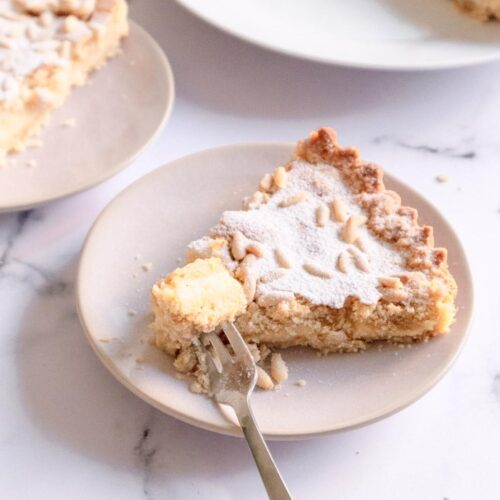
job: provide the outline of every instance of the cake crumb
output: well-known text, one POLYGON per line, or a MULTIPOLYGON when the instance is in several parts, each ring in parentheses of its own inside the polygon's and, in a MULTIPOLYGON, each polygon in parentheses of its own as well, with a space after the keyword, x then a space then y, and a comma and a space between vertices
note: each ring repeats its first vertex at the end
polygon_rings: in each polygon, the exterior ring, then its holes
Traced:
POLYGON ((441 174, 436 176, 436 180, 441 183, 444 183, 448 181, 448 176, 443 174, 441 174))
POLYGON ((109 338, 105 337, 101 337, 100 339, 99 337, 99 342, 104 343, 108 343, 112 340, 109 338))
POLYGON ((136 260, 137 261, 142 260, 142 255, 139 253, 134 256, 134 260, 136 260))
POLYGON ((153 266, 152 262, 144 262, 142 265, 142 269, 146 272, 150 271, 153 267, 153 266))
POLYGON ((134 309, 129 309, 127 313, 130 316, 135 316, 137 315, 137 311, 134 309))
POLYGON ((190 384, 189 388, 191 392, 197 394, 201 394, 203 391, 203 389, 201 385, 198 381, 194 381, 190 384))
POLYGON ((288 377, 288 368, 285 362, 282 357, 280 353, 272 353, 271 358, 271 375, 274 380, 279 383, 286 381, 288 377))
POLYGON ((61 126, 67 128, 71 128, 76 126, 76 118, 72 117, 67 119, 62 122, 61 121, 61 126))
POLYGON ((305 387, 307 383, 304 379, 301 379, 296 382, 296 385, 300 387, 305 387))
POLYGON ((133 273, 132 276, 133 279, 136 279, 137 278, 137 274, 135 273, 133 273))
POLYGON ((31 159, 27 161, 26 160, 25 166, 29 168, 32 168, 36 166, 37 165, 37 161, 35 159, 31 159))
POLYGON ((25 144, 27 148, 32 149, 40 148, 41 147, 43 143, 41 139, 38 137, 32 137, 28 139, 25 144))
POLYGON ((282 388, 283 387, 279 384, 276 384, 274 388, 275 391, 280 391, 282 388))

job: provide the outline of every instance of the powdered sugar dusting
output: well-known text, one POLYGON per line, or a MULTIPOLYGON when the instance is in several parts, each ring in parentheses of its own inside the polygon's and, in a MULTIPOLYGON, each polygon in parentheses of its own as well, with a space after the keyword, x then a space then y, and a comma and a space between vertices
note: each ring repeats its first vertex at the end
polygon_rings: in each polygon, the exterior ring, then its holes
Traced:
MULTIPOLYGON (((316 217, 317 208, 324 204, 330 206, 334 198, 340 198, 346 208, 348 215, 364 215, 363 211, 356 201, 348 186, 342 181, 337 170, 326 164, 312 165, 302 161, 294 161, 288 175, 287 185, 273 194, 267 203, 248 211, 225 211, 219 223, 209 234, 214 237, 223 236, 230 238, 237 231, 262 245, 263 257, 251 261, 246 269, 258 280, 256 297, 286 293, 301 296, 315 304, 341 308, 348 296, 356 296, 365 304, 375 304, 381 296, 378 290, 378 278, 399 274, 405 271, 401 254, 384 242, 372 235, 366 227, 358 228, 368 263, 368 273, 356 266, 353 254, 360 251, 355 245, 345 243, 340 235, 343 224, 330 218, 323 227, 317 226, 316 217), (287 255, 293 266, 275 279, 267 280, 266 276, 279 268, 280 264, 276 258, 277 251, 287 255), (308 193, 305 200, 285 208, 279 206, 282 201, 296 195, 302 191, 308 193), (336 265, 339 254, 347 250, 347 273, 340 272, 336 265), (320 276, 306 270, 311 262, 327 272, 320 276)), ((201 239, 195 246, 203 246, 201 239)))

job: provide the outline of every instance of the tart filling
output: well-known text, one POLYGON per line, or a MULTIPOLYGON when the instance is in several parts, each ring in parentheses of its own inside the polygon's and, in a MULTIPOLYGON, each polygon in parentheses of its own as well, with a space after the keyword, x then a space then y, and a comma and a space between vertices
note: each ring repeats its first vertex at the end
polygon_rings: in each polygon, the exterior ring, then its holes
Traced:
POLYGON ((187 255, 188 265, 176 271, 153 287, 154 342, 160 348, 177 357, 176 369, 197 375, 200 391, 207 388, 196 347, 200 333, 215 330, 221 321, 233 319, 260 362, 272 349, 300 345, 312 347, 324 353, 359 351, 373 341, 410 342, 421 340, 446 332, 454 319, 456 286, 448 270, 446 249, 434 248, 432 227, 418 225, 416 210, 402 206, 399 195, 385 189, 381 167, 361 161, 356 150, 339 146, 332 129, 322 128, 297 145, 293 160, 261 178, 258 191, 244 200, 242 210, 224 212, 219 222, 207 235, 189 245, 187 255), (210 272, 210 286, 200 288, 189 282, 190 266, 197 268, 204 262, 215 270, 210 272), (169 288, 169 295, 160 292, 173 281, 196 293, 187 294, 169 288))

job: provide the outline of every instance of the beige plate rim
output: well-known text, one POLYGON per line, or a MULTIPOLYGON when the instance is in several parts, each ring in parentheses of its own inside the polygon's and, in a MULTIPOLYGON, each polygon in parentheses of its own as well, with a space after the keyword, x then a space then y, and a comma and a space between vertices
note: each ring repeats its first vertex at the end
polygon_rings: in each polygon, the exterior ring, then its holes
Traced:
POLYGON ((134 21, 129 20, 130 27, 135 30, 141 33, 150 45, 151 50, 155 52, 162 64, 161 70, 165 72, 166 79, 168 83, 168 87, 171 91, 163 113, 163 117, 159 122, 154 132, 136 151, 133 155, 117 163, 111 168, 107 169, 102 174, 94 176, 84 181, 79 185, 69 190, 63 190, 47 197, 34 199, 18 204, 13 204, 6 206, 0 205, 0 213, 7 213, 31 209, 61 199, 68 197, 87 190, 106 181, 128 166, 131 162, 139 156, 142 151, 156 139, 167 122, 171 114, 175 97, 175 85, 173 73, 170 63, 166 55, 155 40, 144 28, 134 21))
MULTIPOLYGON (((177 411, 145 394, 120 373, 115 364, 98 349, 95 340, 88 327, 83 310, 82 270, 97 227, 113 208, 113 204, 144 183, 148 183, 162 171, 180 166, 184 161, 202 157, 206 154, 211 154, 218 151, 233 149, 275 148, 293 150, 294 144, 282 142, 262 142, 246 144, 235 144, 203 150, 172 161, 156 169, 140 178, 117 195, 104 209, 99 215, 90 230, 83 244, 77 272, 76 303, 78 315, 85 335, 95 353, 101 361, 116 379, 138 397, 157 409, 185 423, 220 434, 238 437, 243 437, 238 428, 232 427, 219 427, 191 415, 177 411)), ((432 389, 446 374, 454 363, 461 352, 469 335, 474 313, 474 285, 466 251, 452 227, 444 218, 434 205, 412 188, 391 174, 383 172, 387 180, 402 187, 420 200, 435 212, 453 236, 455 240, 457 252, 460 256, 468 289, 468 300, 461 341, 453 353, 442 366, 440 371, 424 385, 420 386, 410 393, 402 400, 395 401, 390 405, 386 405, 383 410, 370 415, 364 415, 340 427, 332 428, 311 429, 294 433, 265 433, 265 438, 273 440, 298 440, 324 436, 359 428, 381 420, 402 410, 414 403, 432 389)))

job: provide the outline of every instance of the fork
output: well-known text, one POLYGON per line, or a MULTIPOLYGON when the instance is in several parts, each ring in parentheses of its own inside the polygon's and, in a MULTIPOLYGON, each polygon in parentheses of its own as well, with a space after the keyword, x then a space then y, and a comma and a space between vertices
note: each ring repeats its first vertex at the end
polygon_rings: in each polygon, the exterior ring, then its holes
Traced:
POLYGON ((209 395, 219 403, 229 405, 234 409, 240 425, 251 451, 270 500, 291 500, 292 498, 280 474, 268 448, 256 423, 250 406, 249 399, 255 386, 257 375, 256 365, 250 352, 240 333, 232 322, 224 321, 221 326, 234 352, 233 357, 219 337, 213 332, 204 335, 203 340, 208 341, 213 347, 213 354, 201 343, 200 348, 205 355, 208 371, 210 390, 209 395))

